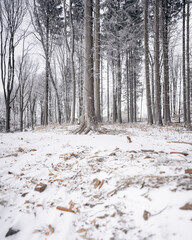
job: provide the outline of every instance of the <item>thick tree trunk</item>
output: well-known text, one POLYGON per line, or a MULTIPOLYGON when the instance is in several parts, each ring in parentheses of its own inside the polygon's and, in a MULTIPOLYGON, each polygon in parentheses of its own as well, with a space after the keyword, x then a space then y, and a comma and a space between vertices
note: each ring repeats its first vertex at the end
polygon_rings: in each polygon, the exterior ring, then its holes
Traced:
POLYGON ((7 95, 7 99, 5 103, 6 105, 6 127, 5 125, 6 132, 10 132, 10 116, 11 110, 9 98, 7 95))
POLYGON ((185 13, 186 15, 185 10, 186 1, 184 0, 183 1, 183 112, 184 122, 186 125, 187 121, 187 116, 186 99, 186 70, 185 59, 186 55, 185 40, 185 13))
POLYGON ((145 43, 145 68, 146 86, 146 90, 147 108, 148 120, 148 124, 153 124, 152 110, 151 105, 151 95, 150 86, 149 69, 149 47, 148 38, 149 40, 148 31, 148 9, 149 5, 148 0, 145 0, 145 14, 144 18, 145 24, 145 35, 144 39, 145 43))
POLYGON ((133 77, 134 85, 134 122, 137 122, 137 75, 135 71, 135 66, 134 69, 134 79, 133 77))
POLYGON ((70 55, 71 67, 72 83, 72 99, 71 116, 71 124, 74 124, 75 120, 76 100, 76 82, 75 73, 74 56, 74 29, 72 15, 72 1, 70 1, 70 11, 69 9, 70 15, 70 19, 71 35, 71 46, 70 55))
POLYGON ((162 29, 162 33, 163 51, 163 61, 164 77, 163 96, 164 122, 165 124, 169 124, 167 123, 170 122, 170 115, 169 96, 168 98, 169 90, 169 75, 168 50, 168 28, 167 11, 168 11, 167 6, 167 1, 163 0, 161 2, 161 11, 162 29))
POLYGON ((94 90, 95 108, 95 114, 97 121, 101 121, 100 104, 100 2, 99 0, 95 0, 95 73, 94 86, 94 90))
POLYGON ((84 83, 84 109, 82 118, 82 122, 79 129, 77 129, 76 133, 81 133, 84 131, 86 135, 90 130, 95 130, 96 124, 95 118, 94 99, 94 88, 93 67, 93 54, 92 50, 93 46, 92 25, 93 25, 92 10, 93 3, 92 0, 85 0, 85 18, 84 22, 85 32, 85 62, 84 83))
POLYGON ((156 108, 156 124, 161 125, 162 125, 161 110, 161 93, 160 76, 160 71, 159 54, 159 18, 159 0, 155 0, 155 88, 156 104, 155 102, 156 108))
POLYGON ((186 101, 187 99, 186 103, 187 113, 185 114, 187 114, 186 118, 187 116, 187 123, 189 126, 191 122, 190 113, 190 55, 189 38, 190 34, 189 33, 189 29, 190 13, 190 0, 188 0, 187 3, 187 41, 186 46, 187 50, 186 48, 187 56, 187 74, 186 89, 187 87, 186 96, 186 101))

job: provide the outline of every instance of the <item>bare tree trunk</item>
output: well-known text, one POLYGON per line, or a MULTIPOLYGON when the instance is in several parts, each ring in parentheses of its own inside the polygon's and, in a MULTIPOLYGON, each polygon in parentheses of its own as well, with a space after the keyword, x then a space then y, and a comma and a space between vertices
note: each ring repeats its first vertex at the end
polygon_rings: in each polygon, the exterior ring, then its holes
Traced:
POLYGON ((109 123, 109 60, 107 60, 107 120, 109 123))
MULTIPOLYGON (((137 76, 135 71, 135 67, 132 69, 134 69, 133 82, 134 80, 134 122, 137 122, 137 76)), ((133 65, 135 66, 135 64, 133 65)))
POLYGON ((44 110, 44 125, 48 125, 49 108, 48 106, 49 104, 49 29, 47 26, 46 37, 46 47, 45 51, 47 52, 45 53, 46 59, 46 65, 45 69, 46 73, 45 82, 45 93, 44 110))
POLYGON ((156 105, 156 122, 158 125, 162 125, 161 110, 161 93, 160 76, 160 71, 159 54, 159 1, 157 0, 155 0, 155 87, 156 105))
POLYGON ((128 52, 126 52, 126 80, 127 84, 126 82, 127 90, 127 98, 126 96, 127 104, 127 121, 129 122, 130 121, 129 110, 129 63, 128 56, 128 52))
POLYGON ((85 32, 85 63, 84 84, 84 114, 82 117, 82 122, 80 127, 76 132, 81 134, 84 130, 86 135, 90 130, 95 130, 96 124, 95 118, 94 99, 94 88, 93 67, 93 54, 92 50, 93 46, 92 25, 93 25, 92 10, 93 3, 92 0, 85 0, 85 18, 84 22, 85 32))
POLYGON ((187 116, 186 99, 186 70, 185 59, 186 55, 185 42, 185 13, 186 15, 185 10, 186 1, 184 0, 183 1, 183 112, 184 122, 186 125, 187 121, 187 116))
POLYGON ((133 100, 133 80, 134 76, 132 75, 134 75, 133 70, 133 54, 131 49, 130 51, 129 57, 130 61, 129 59, 130 65, 129 71, 130 73, 130 122, 133 123, 134 114, 133 109, 134 111, 133 100))
POLYGON ((118 122, 121 123, 122 123, 121 108, 121 62, 120 47, 118 47, 117 64, 117 112, 118 122))
POLYGON ((187 99, 186 105, 187 111, 186 115, 187 119, 187 123, 189 126, 191 122, 190 113, 190 56, 189 39, 189 25, 190 17, 189 19, 190 15, 190 0, 188 0, 187 3, 187 41, 186 45, 187 49, 186 48, 187 54, 187 74, 186 89, 187 87, 186 96, 186 101, 187 99))
POLYGON ((95 108, 95 114, 97 121, 101 121, 100 104, 100 2, 99 0, 95 0, 95 73, 94 86, 94 90, 95 108))
POLYGON ((168 29, 167 10, 168 12, 167 5, 167 1, 163 0, 161 2, 161 11, 162 29, 162 33, 163 51, 163 60, 164 78, 163 94, 164 98, 163 100, 164 118, 164 123, 167 124, 170 122, 170 117, 169 112, 170 114, 169 103, 169 99, 168 95, 169 87, 169 72, 168 53, 168 29))
POLYGON ((113 86, 113 123, 115 123, 117 119, 117 105, 116 101, 117 103, 116 98, 117 100, 116 93, 116 88, 115 75, 115 71, 114 60, 112 60, 112 72, 113 86))
POLYGON ((152 110, 151 107, 151 95, 150 86, 149 69, 149 49, 148 38, 149 40, 148 31, 148 9, 149 5, 148 0, 145 0, 145 15, 144 19, 145 23, 145 39, 144 37, 145 43, 145 64, 146 88, 147 107, 148 120, 148 124, 153 124, 152 110))

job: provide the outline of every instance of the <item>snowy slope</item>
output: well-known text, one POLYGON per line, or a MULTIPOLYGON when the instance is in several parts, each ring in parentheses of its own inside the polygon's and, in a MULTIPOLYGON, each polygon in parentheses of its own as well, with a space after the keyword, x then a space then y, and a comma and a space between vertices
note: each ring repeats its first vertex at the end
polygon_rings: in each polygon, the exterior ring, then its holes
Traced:
POLYGON ((143 239, 190 240, 192 235, 192 175, 188 169, 192 169, 192 133, 185 131, 181 128, 171 127, 156 128, 143 125, 105 125, 106 135, 95 134, 87 135, 73 135, 70 126, 44 128, 31 132, 0 134, 0 239, 32 240, 43 239, 59 240, 88 239, 143 239), (46 189, 42 192, 35 191, 35 186, 40 183, 47 184, 46 189), (10 228, 18 232, 5 238, 10 228), (65 212, 56 208, 63 207, 65 212), (127 136, 132 140, 128 141, 127 136))

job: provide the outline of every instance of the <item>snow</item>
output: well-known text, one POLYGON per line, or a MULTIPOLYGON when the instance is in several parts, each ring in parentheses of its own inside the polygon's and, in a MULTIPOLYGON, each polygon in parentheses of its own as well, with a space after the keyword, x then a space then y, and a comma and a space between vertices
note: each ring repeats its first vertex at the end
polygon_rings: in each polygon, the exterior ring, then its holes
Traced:
POLYGON ((72 131, 74 127, 65 125, 59 126, 50 126, 46 128, 38 128, 34 131, 18 133, 0 134, 0 239, 29 240, 48 239, 54 240, 93 239, 127 239, 190 240, 192 235, 192 210, 185 210, 179 209, 187 203, 192 203, 192 176, 184 171, 192 168, 192 133, 178 126, 168 127, 150 127, 144 124, 132 125, 125 124, 105 125, 106 134, 74 135, 72 131), (35 186, 40 182, 46 184, 47 188, 42 192, 34 191, 35 186), (21 231, 11 236, 5 237, 10 228, 21 231), (69 212, 58 210, 58 206, 70 209, 75 212, 69 212), (188 153, 187 157, 181 154, 170 154, 176 152, 188 153), (132 143, 127 141, 127 136, 131 138, 132 143))

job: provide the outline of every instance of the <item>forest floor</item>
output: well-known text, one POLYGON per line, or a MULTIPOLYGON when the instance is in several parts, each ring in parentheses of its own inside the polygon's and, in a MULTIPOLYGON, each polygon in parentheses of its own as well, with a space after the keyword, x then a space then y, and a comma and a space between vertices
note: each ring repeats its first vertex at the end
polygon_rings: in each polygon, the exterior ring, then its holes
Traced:
POLYGON ((18 133, 0 134, 0 239, 29 240, 42 240, 46 239, 59 240, 91 239, 118 240, 130 239, 135 240, 191 240, 192 236, 192 133, 179 126, 159 127, 148 126, 143 124, 132 125, 124 124, 103 125, 105 134, 73 135, 73 130, 78 126, 63 125, 59 126, 55 125, 37 128, 33 131, 18 133))

